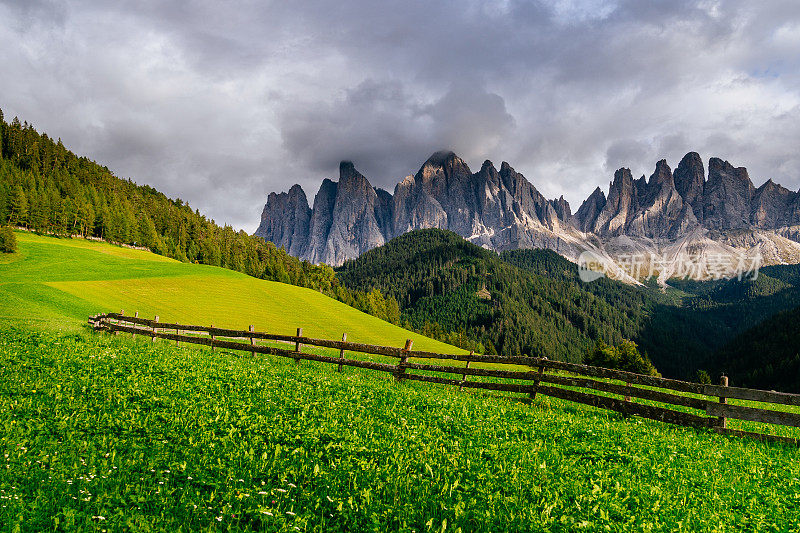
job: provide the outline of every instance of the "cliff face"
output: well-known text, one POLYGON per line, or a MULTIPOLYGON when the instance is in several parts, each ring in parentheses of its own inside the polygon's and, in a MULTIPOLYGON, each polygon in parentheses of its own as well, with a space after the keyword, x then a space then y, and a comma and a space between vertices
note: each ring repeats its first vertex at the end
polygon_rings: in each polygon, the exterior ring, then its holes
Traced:
POLYGON ((748 227, 750 223, 751 203, 755 190, 746 169, 742 167, 736 168, 726 161, 716 158, 711 158, 709 162, 709 171, 708 180, 705 184, 703 197, 704 217, 704 225, 710 229, 723 230, 748 227))
POLYGON ((563 197, 549 201, 525 178, 504 161, 498 170, 487 160, 475 174, 455 153, 435 152, 416 172, 396 184, 394 194, 376 188, 349 162, 341 162, 338 182, 324 180, 310 209, 304 192, 297 184, 286 193, 270 193, 256 234, 283 247, 292 255, 315 262, 337 265, 406 232, 426 228, 448 229, 479 245, 496 250, 520 248, 550 248, 573 260, 588 249, 613 262, 617 256, 636 250, 663 254, 674 250, 677 257, 691 249, 733 254, 756 248, 767 250, 771 262, 800 262, 800 195, 769 181, 756 190, 746 171, 716 157, 709 160, 707 180, 703 162, 696 152, 687 153, 673 172, 665 160, 659 161, 650 177, 634 178, 626 167, 616 171, 607 196, 598 187, 574 214, 563 197))
POLYGON ((268 240, 283 248, 291 255, 299 257, 303 255, 308 247, 311 213, 305 193, 299 185, 295 185, 286 193, 270 193, 262 213, 260 224, 255 234, 264 237, 269 236, 268 240))
POLYGON ((373 188, 365 177, 358 172, 350 162, 341 162, 339 182, 324 180, 314 200, 313 210, 309 208, 306 196, 299 185, 294 185, 288 193, 270 194, 262 215, 262 221, 255 234, 283 247, 292 255, 317 263, 339 264, 387 241, 392 235, 393 204, 392 197, 387 191, 373 188))

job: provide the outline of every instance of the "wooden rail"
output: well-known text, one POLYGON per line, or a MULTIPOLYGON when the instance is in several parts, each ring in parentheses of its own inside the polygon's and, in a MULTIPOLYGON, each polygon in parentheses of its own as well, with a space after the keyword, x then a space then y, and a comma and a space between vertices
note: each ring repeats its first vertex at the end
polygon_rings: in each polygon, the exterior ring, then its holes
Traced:
POLYGON ((520 393, 532 400, 539 394, 618 412, 626 416, 637 416, 674 424, 698 428, 710 428, 719 433, 798 444, 798 439, 731 429, 727 427, 726 420, 730 418, 769 424, 800 427, 800 414, 783 411, 729 404, 727 400, 732 399, 800 407, 800 395, 727 386, 727 378, 723 376, 720 385, 708 385, 552 360, 545 358, 450 354, 412 350, 412 341, 408 339, 402 348, 348 342, 346 334, 338 341, 302 336, 302 328, 297 328, 297 335, 281 335, 255 331, 253 325, 247 330, 240 330, 161 322, 157 316, 152 320, 124 315, 124 311, 90 316, 88 322, 95 330, 149 336, 154 341, 160 339, 232 350, 290 358, 298 362, 306 360, 335 364, 340 372, 344 366, 362 368, 389 373, 398 381, 410 380, 468 388, 520 393), (397 364, 345 358, 345 351, 398 358, 397 364), (476 363, 495 363, 524 366, 532 370, 508 370, 470 366, 476 363), (338 356, 321 355, 303 351, 304 345, 338 350, 338 356), (662 406, 635 402, 634 398, 698 411, 690 412, 662 406), (262 345, 256 341, 276 341, 286 344, 286 349, 262 345), (465 366, 434 364, 439 361, 466 362, 465 366), (470 376, 494 379, 490 381, 467 380, 470 376), (545 369, 559 373, 546 373, 545 369))

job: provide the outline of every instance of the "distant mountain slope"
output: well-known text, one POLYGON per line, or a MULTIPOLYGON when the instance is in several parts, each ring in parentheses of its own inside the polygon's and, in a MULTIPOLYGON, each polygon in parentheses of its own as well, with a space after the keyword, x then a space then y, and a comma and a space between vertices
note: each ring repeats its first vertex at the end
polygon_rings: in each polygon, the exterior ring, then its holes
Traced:
POLYGON ((256 235, 272 241, 300 258, 337 265, 410 230, 435 228, 451 230, 474 244, 498 251, 547 247, 575 262, 584 251, 591 251, 610 271, 629 282, 648 275, 651 264, 661 281, 687 275, 701 279, 734 273, 741 260, 760 256, 763 264, 800 263, 800 195, 770 181, 756 189, 745 169, 716 158, 709 159, 708 174, 698 153, 688 152, 673 172, 665 160, 658 161, 652 176, 634 179, 629 169, 620 168, 609 185, 608 196, 598 187, 574 215, 564 198, 548 200, 529 181, 504 161, 498 170, 487 160, 475 174, 454 152, 435 152, 415 174, 408 176, 395 185, 394 194, 373 187, 351 162, 341 162, 338 181, 324 180, 310 208, 305 193, 299 185, 292 186, 288 193, 269 194, 256 235), (623 273, 633 253, 647 256, 645 271, 623 273), (687 262, 697 266, 687 270, 687 262))
POLYGON ((786 392, 800 393, 800 307, 781 312, 738 335, 714 354, 713 364, 715 369, 729 375, 732 385, 746 387, 780 390, 786 392))
POLYGON ((671 281, 672 288, 663 293, 657 286, 645 291, 630 291, 634 289, 608 279, 600 279, 587 284, 579 281, 577 267, 555 254, 542 251, 518 250, 500 254, 503 259, 532 272, 572 281, 616 308, 637 317, 638 329, 632 338, 650 357, 661 372, 672 377, 694 379, 697 369, 719 371, 712 358, 714 352, 742 332, 770 318, 776 313, 795 307, 800 300, 800 265, 777 265, 763 268, 755 279, 706 281, 671 281))
POLYGON ((594 294, 590 286, 576 282, 577 271, 571 263, 549 251, 530 252, 545 256, 544 262, 552 261, 554 271, 561 270, 564 274, 550 276, 527 272, 501 260, 498 255, 466 241, 454 233, 441 230, 417 230, 403 235, 344 264, 337 272, 343 284, 353 289, 366 291, 377 288, 398 301, 402 310, 402 319, 408 321, 413 328, 425 332, 437 330, 454 331, 483 344, 489 352, 496 351, 503 355, 531 354, 578 362, 597 337, 613 344, 636 335, 642 318, 641 311, 646 300, 645 289, 626 286, 606 279, 597 285, 613 292, 612 286, 620 288, 616 307, 594 294))

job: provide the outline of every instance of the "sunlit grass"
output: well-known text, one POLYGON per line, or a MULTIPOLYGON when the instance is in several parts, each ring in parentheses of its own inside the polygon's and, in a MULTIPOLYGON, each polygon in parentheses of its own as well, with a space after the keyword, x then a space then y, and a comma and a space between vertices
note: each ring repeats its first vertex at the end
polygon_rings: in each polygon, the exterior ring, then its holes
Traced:
POLYGON ((387 531, 581 531, 792 531, 800 520, 800 466, 795 448, 727 437, 614 414, 539 396, 531 406, 482 393, 409 382, 396 383, 387 375, 347 368, 340 374, 328 365, 173 346, 170 342, 80 333, 66 336, 5 330, 0 333, 0 497, 0 525, 9 530, 143 530, 387 531))
POLYGON ((0 323, 19 324, 46 330, 79 331, 89 315, 124 310, 130 314, 138 311, 142 317, 151 318, 158 315, 161 321, 245 329, 252 323, 258 330, 292 335, 301 326, 305 335, 336 339, 346 332, 350 341, 403 347, 406 338, 411 338, 418 349, 464 353, 448 345, 408 331, 361 312, 312 290, 276 282, 259 280, 231 270, 203 265, 185 264, 147 252, 78 239, 59 239, 18 231, 19 251, 15 259, 0 265, 0 323))

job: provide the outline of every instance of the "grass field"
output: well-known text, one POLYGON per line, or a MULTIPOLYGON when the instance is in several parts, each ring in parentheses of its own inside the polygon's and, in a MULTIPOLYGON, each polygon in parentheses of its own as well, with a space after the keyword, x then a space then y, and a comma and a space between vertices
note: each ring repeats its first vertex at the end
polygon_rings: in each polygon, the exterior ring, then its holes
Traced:
POLYGON ((377 374, 348 369, 340 375, 321 365, 173 347, 171 343, 84 333, 62 335, 6 330, 0 332, 0 454, 0 522, 2 530, 137 531, 261 530, 280 531, 797 531, 800 520, 800 467, 796 448, 736 439, 608 413, 540 397, 532 407, 486 395, 409 382, 396 383, 377 374))
POLYGON ((78 331, 89 316, 101 312, 118 312, 123 308, 129 315, 138 310, 142 317, 160 316, 160 320, 243 329, 253 323, 259 331, 294 334, 297 327, 303 327, 304 335, 336 339, 346 332, 350 341, 397 346, 402 346, 407 338, 413 339, 415 347, 428 350, 462 352, 448 345, 410 332, 363 313, 312 290, 275 282, 260 280, 227 269, 179 262, 146 252, 78 239, 59 239, 18 231, 19 252, 0 260, 0 321, 48 330, 78 331))

